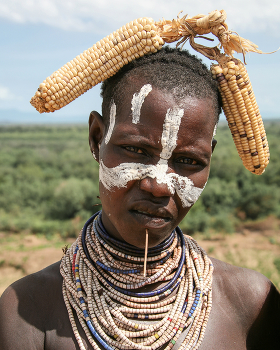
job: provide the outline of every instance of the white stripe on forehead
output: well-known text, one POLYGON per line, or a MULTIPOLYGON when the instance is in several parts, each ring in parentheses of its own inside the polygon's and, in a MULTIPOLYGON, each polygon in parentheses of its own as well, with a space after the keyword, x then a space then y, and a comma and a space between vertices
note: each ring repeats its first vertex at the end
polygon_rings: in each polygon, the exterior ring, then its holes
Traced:
POLYGON ((149 84, 145 84, 147 85, 142 86, 139 93, 135 93, 133 96, 131 104, 132 116, 132 123, 136 124, 139 122, 140 118, 140 113, 142 105, 145 99, 152 89, 152 86, 149 84))
POLYGON ((161 136, 162 151, 159 158, 167 160, 171 157, 172 153, 176 147, 177 145, 177 137, 181 121, 182 118, 184 114, 184 109, 174 108, 172 109, 168 109, 166 114, 165 121, 163 127, 162 138, 161 136))
POLYGON ((110 109, 110 118, 108 130, 105 139, 105 143, 107 144, 110 140, 113 130, 115 124, 116 110, 116 104, 112 101, 110 109))

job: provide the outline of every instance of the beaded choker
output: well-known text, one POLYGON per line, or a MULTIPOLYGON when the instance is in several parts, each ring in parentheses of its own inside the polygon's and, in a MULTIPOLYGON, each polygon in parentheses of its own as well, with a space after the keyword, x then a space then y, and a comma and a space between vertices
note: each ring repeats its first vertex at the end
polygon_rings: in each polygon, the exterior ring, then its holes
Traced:
POLYGON ((212 304, 212 281, 213 265, 206 254, 191 237, 183 235, 182 231, 177 227, 166 240, 157 246, 148 250, 146 276, 143 275, 144 249, 140 249, 110 237, 102 224, 102 215, 101 211, 87 221, 78 238, 67 251, 62 259, 60 270, 63 277, 63 295, 72 328, 80 349, 86 349, 77 328, 74 312, 93 349, 100 349, 100 345, 109 350, 118 349, 156 350, 165 345, 167 349, 171 349, 184 331, 185 338, 181 341, 180 350, 187 349, 198 349, 203 339, 212 304), (152 284, 152 290, 147 292, 138 289, 152 284))

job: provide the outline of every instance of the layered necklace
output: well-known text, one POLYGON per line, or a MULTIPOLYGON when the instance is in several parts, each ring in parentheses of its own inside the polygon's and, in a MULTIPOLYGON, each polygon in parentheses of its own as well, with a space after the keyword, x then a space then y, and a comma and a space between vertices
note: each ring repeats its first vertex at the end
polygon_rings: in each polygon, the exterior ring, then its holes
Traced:
POLYGON ((106 349, 125 349, 156 350, 165 345, 165 349, 172 349, 183 332, 185 337, 181 339, 179 349, 198 349, 203 339, 212 304, 212 281, 213 265, 203 249, 190 236, 184 236, 181 230, 177 227, 168 238, 154 248, 148 249, 146 275, 143 275, 144 263, 144 250, 117 240, 109 236, 102 223, 102 212, 99 212, 87 221, 78 238, 67 251, 62 259, 60 270, 63 277, 63 296, 73 331, 80 349, 86 350, 78 330, 76 320, 80 323, 93 349, 100 349, 100 345, 106 349), (151 286, 151 291, 143 291, 145 286, 151 286))

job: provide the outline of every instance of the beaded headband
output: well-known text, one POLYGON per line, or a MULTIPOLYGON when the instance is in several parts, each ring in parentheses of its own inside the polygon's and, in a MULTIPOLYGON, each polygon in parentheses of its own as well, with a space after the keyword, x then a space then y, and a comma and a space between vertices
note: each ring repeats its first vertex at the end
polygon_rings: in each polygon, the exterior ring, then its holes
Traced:
POLYGON ((212 64, 211 69, 213 78, 217 80, 223 103, 223 110, 227 119, 238 153, 245 167, 253 173, 259 175, 263 173, 269 161, 270 156, 264 126, 254 94, 245 66, 240 60, 233 58, 233 52, 242 53, 244 58, 247 52, 253 52, 262 53, 253 42, 240 37, 237 33, 229 31, 226 22, 226 14, 224 10, 219 11, 215 10, 206 16, 200 14, 191 18, 186 15, 176 20, 164 20, 156 22, 150 18, 139 18, 129 23, 101 40, 55 72, 40 84, 36 93, 30 102, 40 113, 47 112, 53 112, 63 107, 97 84, 112 76, 127 63, 146 54, 160 50, 164 44, 178 41, 177 46, 183 46, 188 39, 191 47, 211 60, 215 60, 219 64, 212 64), (217 37, 224 52, 223 54, 218 47, 208 47, 195 43, 194 38, 210 39, 202 35, 211 33, 217 37))

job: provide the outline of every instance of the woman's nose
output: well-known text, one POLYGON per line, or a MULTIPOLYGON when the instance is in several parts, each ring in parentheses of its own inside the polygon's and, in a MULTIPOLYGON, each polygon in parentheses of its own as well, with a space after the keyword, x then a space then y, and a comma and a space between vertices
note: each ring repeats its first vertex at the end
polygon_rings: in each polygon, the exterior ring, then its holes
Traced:
POLYGON ((164 180, 159 180, 156 178, 146 177, 143 179, 139 180, 139 188, 143 191, 149 192, 149 193, 153 194, 154 197, 169 197, 173 196, 175 191, 174 186, 172 182, 172 178, 171 180, 167 173, 164 180))

